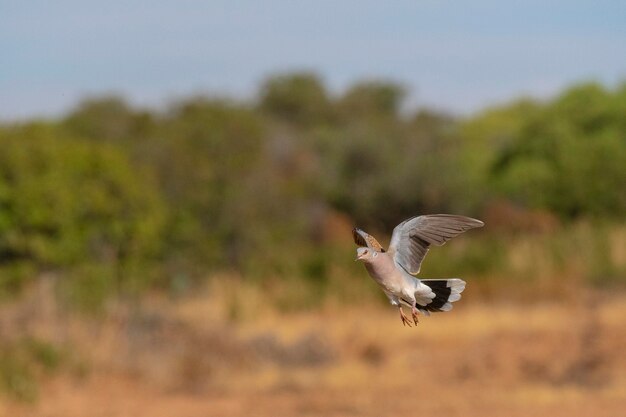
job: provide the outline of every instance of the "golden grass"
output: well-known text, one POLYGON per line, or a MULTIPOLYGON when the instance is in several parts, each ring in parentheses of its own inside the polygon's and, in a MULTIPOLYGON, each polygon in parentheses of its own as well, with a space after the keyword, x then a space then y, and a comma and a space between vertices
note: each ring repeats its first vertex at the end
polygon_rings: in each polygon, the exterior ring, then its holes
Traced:
POLYGON ((174 302, 154 297, 139 310, 114 308, 106 320, 93 321, 60 315, 48 306, 49 317, 36 319, 36 331, 50 336, 61 328, 53 319, 63 317, 65 340, 92 365, 90 372, 80 377, 68 372, 43 379, 39 402, 28 406, 5 399, 0 401, 0 415, 66 417, 90 415, 123 416, 149 415, 154 416, 285 416, 310 415, 343 416, 417 415, 424 413, 452 416, 492 415, 523 416, 620 416, 626 406, 626 358, 622 351, 626 343, 626 296, 583 292, 574 302, 519 305, 469 303, 464 297, 451 312, 425 317, 417 328, 403 328, 394 308, 377 305, 338 307, 331 303, 313 312, 281 313, 263 306, 254 290, 242 295, 251 296, 249 311, 234 319, 224 294, 233 288, 210 288, 190 299, 174 302))

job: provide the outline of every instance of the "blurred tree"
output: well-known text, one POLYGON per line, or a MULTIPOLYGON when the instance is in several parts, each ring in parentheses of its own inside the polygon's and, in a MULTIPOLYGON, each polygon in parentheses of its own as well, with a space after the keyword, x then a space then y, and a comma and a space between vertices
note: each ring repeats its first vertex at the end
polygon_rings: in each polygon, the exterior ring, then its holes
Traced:
POLYGON ((320 79, 309 72, 276 76, 265 81, 255 105, 202 97, 188 98, 159 113, 133 109, 120 98, 108 97, 82 102, 71 114, 58 122, 0 126, 0 288, 15 289, 39 271, 59 271, 77 299, 92 305, 109 293, 163 283, 184 291, 211 271, 228 269, 270 284, 273 279, 290 279, 304 294, 322 294, 334 281, 329 278, 337 251, 329 250, 321 230, 332 215, 372 230, 390 231, 401 220, 417 213, 458 212, 477 215, 494 201, 523 217, 532 212, 539 219, 594 217, 621 218, 626 204, 626 83, 611 90, 596 84, 581 84, 544 103, 525 99, 491 109, 464 120, 424 109, 412 114, 401 111, 405 92, 401 85, 380 81, 366 81, 350 86, 340 98, 330 97, 320 79))
POLYGON ((261 110, 284 121, 303 126, 310 126, 316 123, 322 123, 328 121, 332 111, 327 93, 324 86, 317 76, 311 73, 298 73, 270 77, 263 85, 260 92, 259 103, 261 110))
POLYGON ((438 114, 422 112, 411 119, 406 119, 397 114, 392 116, 360 118, 346 127, 324 139, 324 153, 319 157, 325 161, 321 182, 326 191, 327 199, 336 208, 350 215, 361 225, 389 230, 401 220, 416 213, 448 210, 454 196, 447 191, 451 178, 448 174, 456 172, 448 166, 453 162, 455 144, 452 134, 453 119, 438 114))
POLYGON ((626 208, 626 169, 626 133, 622 121, 626 116, 617 94, 613 95, 596 84, 585 84, 570 89, 554 100, 539 107, 531 113, 517 112, 518 125, 503 145, 496 149, 490 165, 489 182, 496 192, 518 203, 555 212, 563 217, 570 218, 586 215, 601 216, 621 216, 626 208))
POLYGON ((154 160, 163 190, 173 209, 172 240, 171 250, 184 256, 185 252, 191 250, 199 255, 194 260, 203 259, 202 265, 223 266, 228 264, 237 265, 246 244, 245 224, 238 220, 243 212, 253 210, 254 201, 250 194, 255 192, 248 183, 258 167, 262 144, 263 126, 259 117, 249 109, 228 102, 197 98, 178 103, 163 120, 156 144, 160 150, 154 160))
POLYGON ((116 142, 128 142, 135 139, 149 119, 149 113, 139 113, 130 108, 122 98, 113 96, 109 97, 97 98, 85 100, 68 116, 63 121, 65 127, 76 136, 93 140, 116 142))
POLYGON ((130 107, 122 98, 112 96, 110 97, 94 98, 86 100, 79 104, 61 123, 62 128, 72 136, 101 143, 106 142, 122 148, 121 150, 129 155, 133 162, 146 166, 152 165, 153 153, 159 152, 154 139, 160 127, 158 118, 153 114, 144 110, 137 110, 130 107))
POLYGON ((522 99, 505 106, 491 108, 476 116, 462 122, 458 127, 458 135, 460 139, 457 170, 461 174, 458 178, 458 187, 463 190, 458 201, 464 203, 463 211, 477 212, 483 209, 485 204, 501 195, 493 186, 490 180, 493 174, 493 167, 502 162, 495 162, 502 158, 518 135, 526 120, 541 110, 539 105, 530 99, 522 99))
MULTIPOLYGON (((109 145, 90 143, 64 136, 63 131, 53 126, 41 124, 30 124, 0 132, 0 269, 20 266, 28 266, 32 270, 70 270, 80 264, 106 264, 110 267, 111 288, 128 289, 149 283, 157 277, 133 269, 148 262, 159 254, 166 209, 154 183, 147 173, 132 166, 124 154, 109 145)), ((10 275, 2 275, 17 287, 21 284, 10 275)))
POLYGON ((340 99, 338 103, 338 110, 344 119, 351 119, 356 120, 369 117, 398 117, 402 103, 406 95, 405 89, 401 86, 392 82, 376 81, 365 81, 354 85, 349 88, 340 99))

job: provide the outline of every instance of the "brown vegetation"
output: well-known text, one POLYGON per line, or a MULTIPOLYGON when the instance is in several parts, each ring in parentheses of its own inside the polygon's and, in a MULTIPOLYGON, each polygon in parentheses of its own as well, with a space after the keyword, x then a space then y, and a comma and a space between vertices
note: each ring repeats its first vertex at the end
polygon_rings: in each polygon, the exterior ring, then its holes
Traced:
POLYGON ((71 350, 54 378, 43 378, 38 401, 29 405, 4 398, 0 406, 3 415, 66 417, 90 415, 125 416, 215 415, 224 416, 326 415, 331 416, 413 414, 543 416, 619 415, 626 405, 626 361, 622 353, 626 340, 624 297, 583 291, 573 301, 519 305, 471 302, 476 292, 470 284, 466 296, 452 312, 433 315, 411 330, 402 326, 392 308, 349 305, 339 309, 330 305, 312 313, 278 314, 270 308, 260 308, 254 316, 232 322, 219 289, 204 292, 191 299, 176 302, 154 299, 140 308, 113 307, 104 321, 91 322, 55 311, 45 291, 32 295, 33 311, 24 311, 26 303, 2 310, 3 326, 21 316, 21 328, 12 331, 31 335, 71 350), (76 357, 91 365, 77 371, 76 357))

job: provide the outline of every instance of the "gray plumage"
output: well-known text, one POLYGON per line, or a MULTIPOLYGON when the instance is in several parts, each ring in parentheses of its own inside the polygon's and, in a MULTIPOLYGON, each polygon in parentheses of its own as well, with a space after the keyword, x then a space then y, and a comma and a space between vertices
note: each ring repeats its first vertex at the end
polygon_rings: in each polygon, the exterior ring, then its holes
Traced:
POLYGON ((363 261, 369 274, 381 287, 393 305, 398 306, 403 324, 411 326, 402 309, 402 304, 412 309, 413 323, 418 324, 418 311, 428 316, 431 311, 448 311, 453 308, 451 303, 460 299, 466 283, 459 278, 428 280, 420 280, 413 276, 420 271, 422 261, 432 245, 441 246, 454 237, 470 229, 484 226, 482 221, 458 215, 436 214, 417 216, 406 220, 394 228, 388 251, 383 248, 375 238, 358 228, 353 229, 354 242, 360 246, 357 250, 357 260, 363 261))

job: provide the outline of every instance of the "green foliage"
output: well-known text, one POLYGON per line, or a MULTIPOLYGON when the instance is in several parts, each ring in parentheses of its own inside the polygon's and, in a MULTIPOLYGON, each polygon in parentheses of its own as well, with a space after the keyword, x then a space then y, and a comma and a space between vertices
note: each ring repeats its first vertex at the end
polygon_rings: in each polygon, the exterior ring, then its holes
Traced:
MULTIPOLYGON (((29 125, 6 130, 0 133, 0 227, 0 266, 4 280, 19 288, 20 282, 10 275, 21 267, 31 266, 31 270, 68 270, 85 263, 106 263, 120 270, 138 260, 157 256, 161 248, 160 241, 166 210, 152 180, 141 170, 133 167, 124 153, 108 145, 91 143, 72 138, 54 126, 29 125)), ((120 279, 117 284, 122 285, 124 280, 120 279)))
POLYGON ((418 212, 452 211, 455 199, 453 181, 458 172, 454 167, 458 142, 452 133, 452 119, 439 114, 423 112, 408 120, 399 118, 383 119, 368 118, 358 119, 329 138, 322 138, 326 142, 319 158, 327 162, 327 168, 320 173, 322 186, 326 193, 326 199, 337 209, 350 214, 360 225, 373 225, 379 228, 391 228, 399 221, 418 212))
POLYGON ((260 101, 260 108, 268 113, 288 122, 307 126, 327 120, 330 115, 330 103, 324 86, 316 75, 308 73, 301 73, 276 76, 269 78, 261 88, 260 101))
POLYGON ((574 87, 549 103, 517 105, 495 114, 500 125, 493 123, 494 113, 488 113, 469 123, 469 129, 477 130, 491 148, 484 148, 479 161, 473 160, 467 165, 483 165, 475 181, 482 184, 482 188, 490 187, 492 193, 528 207, 544 209, 565 218, 573 218, 589 216, 599 217, 603 216, 622 217, 626 207, 626 163, 625 96, 619 91, 613 94, 595 83, 574 87))
POLYGON ((64 120, 64 124, 67 129, 76 135, 83 138, 92 138, 101 141, 119 142, 123 140, 128 141, 137 140, 137 135, 141 130, 142 123, 144 119, 141 114, 134 112, 120 97, 106 97, 104 98, 86 100, 73 112, 64 120))
POLYGON ((0 392, 21 401, 32 402, 38 398, 38 389, 37 380, 40 375, 57 372, 64 361, 67 354, 62 349, 46 341, 39 339, 27 337, 11 342, 3 341, 0 345, 0 392))
POLYGON ((342 96, 338 102, 338 110, 342 115, 344 119, 351 120, 358 120, 358 118, 398 117, 403 100, 406 95, 405 89, 398 85, 390 82, 374 81, 370 82, 362 82, 353 86, 342 96))
POLYGON ((37 400, 38 390, 36 381, 27 361, 21 357, 14 351, 3 349, 0 353, 0 386, 3 392, 19 400, 31 402, 37 400))
POLYGON ((173 207, 173 220, 171 234, 176 238, 174 247, 167 248, 177 252, 177 247, 183 249, 182 257, 186 251, 200 249, 197 258, 207 257, 209 263, 219 263, 221 259, 220 244, 226 244, 222 249, 230 255, 226 261, 238 262, 238 253, 247 242, 239 240, 247 238, 241 228, 243 224, 237 221, 238 216, 243 216, 248 208, 241 202, 248 199, 255 192, 248 183, 256 168, 261 144, 262 126, 258 117, 250 111, 225 102, 197 99, 179 103, 162 122, 160 132, 161 137, 156 145, 161 148, 156 158, 157 172, 167 200, 173 207))
MULTIPOLYGON (((400 220, 419 213, 448 212, 479 216, 489 212, 491 201, 503 201, 527 215, 533 211, 560 218, 566 223, 581 219, 622 219, 626 206, 626 84, 611 90, 596 84, 577 85, 550 101, 520 100, 463 120, 425 109, 412 113, 402 110, 406 90, 400 85, 383 81, 362 81, 333 97, 316 74, 300 73, 270 77, 262 86, 255 104, 200 97, 185 99, 160 112, 136 109, 117 97, 86 100, 61 121, 0 126, 0 295, 9 297, 40 273, 50 271, 60 275, 58 293, 75 307, 98 310, 109 297, 160 287, 179 295, 218 270, 230 270, 260 285, 277 280, 299 290, 283 297, 286 308, 314 304, 331 293, 362 297, 359 281, 337 283, 333 276, 355 272, 342 264, 351 240, 347 233, 335 256, 326 249, 336 232, 323 225, 336 213, 369 230, 391 230, 400 220)), ((506 262, 501 238, 488 238, 481 247, 469 246, 450 257, 433 253, 426 271, 435 275, 459 268, 477 275, 491 275, 506 262), (458 260, 464 267, 450 268, 449 257, 458 260)), ((616 274, 609 258, 607 270, 598 270, 597 275, 616 274)))

